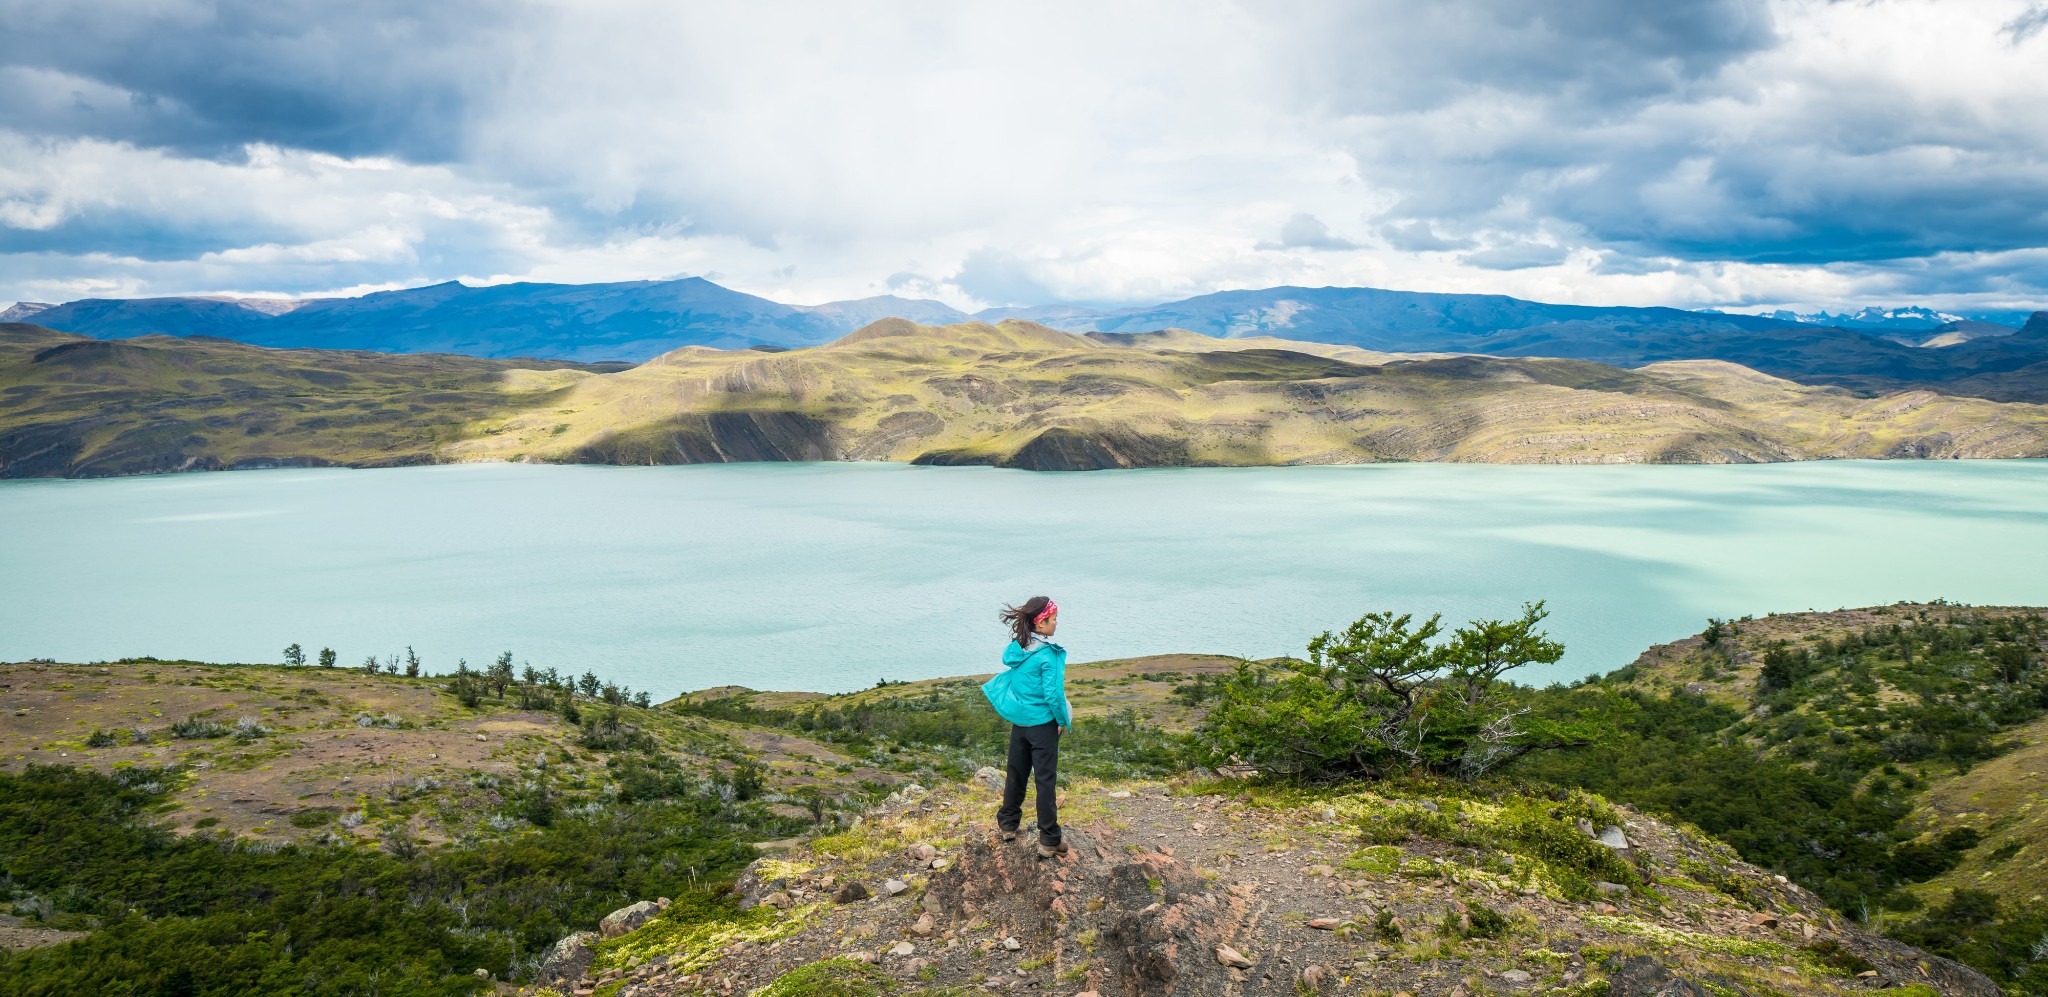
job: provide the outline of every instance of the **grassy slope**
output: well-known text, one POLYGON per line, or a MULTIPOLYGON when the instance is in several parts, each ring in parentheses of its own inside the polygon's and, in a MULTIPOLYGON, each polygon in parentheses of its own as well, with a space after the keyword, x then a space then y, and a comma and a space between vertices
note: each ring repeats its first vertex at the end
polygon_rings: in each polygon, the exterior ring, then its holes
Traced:
POLYGON ((331 463, 368 466, 433 460, 441 449, 482 432, 481 423, 496 415, 543 405, 561 379, 577 377, 586 367, 556 362, 487 360, 449 355, 392 355, 349 351, 272 350, 219 340, 154 337, 102 342, 25 325, 0 326, 0 442, 0 460, 25 464, 0 473, 93 475, 271 463, 331 463), (523 377, 517 386, 506 385, 504 373, 518 367, 523 377))
POLYGON ((1422 460, 1485 462, 1707 462, 1889 456, 2048 456, 2048 407, 1908 392, 1864 399, 1838 389, 1800 386, 1719 361, 1681 361, 1631 371, 1575 360, 1385 354, 1276 340, 1216 340, 1184 332, 1094 340, 1017 322, 930 328, 888 319, 826 346, 775 354, 687 347, 630 370, 607 373, 555 363, 309 350, 267 350, 214 340, 137 339, 103 343, 22 325, 0 327, 0 476, 91 475, 281 463, 387 464, 460 460, 520 460, 649 463, 776 459, 857 459, 1000 463, 1047 469, 1170 464, 1242 465, 1422 460))
MULTIPOLYGON (((1988 890, 2016 903, 2038 904, 2048 900, 2048 718, 2001 732, 1997 739, 2010 747, 2005 753, 1960 772, 1943 760, 1898 764, 1900 770, 1927 784, 1917 795, 1912 823, 1930 839, 1953 828, 1970 827, 1983 834, 1983 842, 1965 853, 1960 866, 1938 877, 1909 888, 1931 902, 1959 887, 1988 890)), ((1684 689, 1749 712, 1765 649, 1774 641, 1785 640, 1796 646, 1821 638, 1835 638, 1870 627, 1913 622, 1925 614, 1935 619, 1960 610, 1948 605, 1904 605, 1777 615, 1736 623, 1728 658, 1708 653, 1701 635, 1649 649, 1636 661, 1630 685, 1657 693, 1684 689)), ((2042 610, 2022 607, 1975 607, 1963 611, 1992 617, 2036 614, 2042 610)), ((1877 698, 1886 702, 1906 700, 1910 694, 1880 680, 1877 698)))
MULTIPOLYGON (((632 753, 590 749, 577 744, 579 730, 551 711, 517 709, 516 697, 465 707, 444 690, 444 680, 367 674, 357 670, 141 661, 104 665, 0 664, 0 772, 19 772, 31 764, 73 764, 109 771, 135 766, 184 765, 187 773, 161 819, 179 832, 207 829, 267 841, 289 841, 336 833, 369 841, 396 825, 427 842, 478 834, 487 819, 516 806, 514 783, 542 784, 566 806, 603 798, 612 760, 632 753), (254 718, 273 732, 256 740, 172 738, 171 724, 191 717, 231 725, 244 716, 254 718), (87 742, 95 731, 117 732, 116 744, 96 748, 87 742), (339 819, 354 812, 366 818, 360 827, 343 827, 339 819), (131 743, 130 730, 148 730, 148 743, 131 743), (365 715, 399 725, 359 725, 365 715)), ((847 791, 897 781, 902 776, 854 764, 838 752, 802 738, 625 706, 625 718, 702 776, 749 760, 766 766, 780 791, 824 783, 847 791)))

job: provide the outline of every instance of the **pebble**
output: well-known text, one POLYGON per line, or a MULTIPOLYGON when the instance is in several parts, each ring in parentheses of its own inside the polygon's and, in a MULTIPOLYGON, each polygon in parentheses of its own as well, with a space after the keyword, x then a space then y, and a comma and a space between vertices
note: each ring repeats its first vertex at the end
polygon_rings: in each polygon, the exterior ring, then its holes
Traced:
POLYGON ((900 880, 894 879, 888 879, 883 885, 883 891, 888 895, 893 897, 901 894, 909 889, 908 884, 900 880))
POLYGON ((1307 922, 1307 926, 1313 929, 1324 930, 1334 930, 1342 924, 1342 920, 1334 917, 1314 918, 1307 922))
POLYGON ((920 916, 909 930, 915 935, 928 936, 934 932, 934 923, 931 914, 927 913, 920 916))
POLYGON ((1243 969, 1251 967, 1251 961, 1236 949, 1228 945, 1218 945, 1215 951, 1218 962, 1225 966, 1238 969, 1243 969))
POLYGON ((1499 978, 1512 984, 1519 985, 1526 984, 1533 979, 1531 974, 1522 970, 1516 969, 1502 972, 1499 978))
POLYGON ((912 943, 905 941, 897 943, 889 949, 889 954, 893 956, 903 957, 912 955, 915 951, 915 947, 912 943))
POLYGON ((1020 941, 1013 936, 1002 939, 1001 946, 1007 951, 1015 952, 1021 950, 1023 946, 1020 941))

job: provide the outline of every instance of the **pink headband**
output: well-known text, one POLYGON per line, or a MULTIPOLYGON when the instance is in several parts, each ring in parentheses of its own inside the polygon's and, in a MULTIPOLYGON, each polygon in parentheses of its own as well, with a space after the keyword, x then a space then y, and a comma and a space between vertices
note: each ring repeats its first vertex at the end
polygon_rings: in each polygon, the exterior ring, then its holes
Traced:
POLYGON ((1034 623, 1041 622, 1047 617, 1058 612, 1058 608, 1055 602, 1048 600, 1046 606, 1032 618, 1034 623))

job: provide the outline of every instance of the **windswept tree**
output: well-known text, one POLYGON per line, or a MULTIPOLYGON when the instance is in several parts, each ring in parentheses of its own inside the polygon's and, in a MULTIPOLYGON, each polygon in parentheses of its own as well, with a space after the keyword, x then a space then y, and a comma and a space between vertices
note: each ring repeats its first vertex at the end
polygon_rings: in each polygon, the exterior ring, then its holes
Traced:
POLYGON ((497 698, 503 702, 506 688, 514 682, 513 653, 506 650, 498 656, 486 672, 486 678, 497 698))
POLYGON ((592 671, 586 671, 577 681, 577 687, 585 697, 596 697, 602 683, 598 676, 592 671))
POLYGON ((1326 632, 1309 642, 1307 661, 1292 662, 1277 679, 1249 663, 1238 666, 1197 733, 1207 748, 1219 757, 1236 757, 1269 771, 1312 778, 1382 777, 1408 772, 1477 777, 1532 752, 1591 745, 1614 735, 1627 701, 1591 692, 1575 711, 1537 710, 1504 674, 1530 663, 1556 663, 1565 649, 1537 628, 1547 614, 1538 601, 1513 620, 1479 620, 1454 630, 1445 638, 1437 615, 1415 627, 1411 616, 1382 612, 1365 615, 1339 633, 1326 632))
POLYGON ((305 664, 305 654, 300 644, 295 642, 285 647, 282 653, 283 663, 288 666, 299 667, 305 664))
POLYGON ((336 666, 338 659, 338 654, 334 649, 323 647, 318 654, 318 665, 322 668, 332 668, 336 666))
POLYGON ((422 661, 415 652, 413 647, 408 644, 405 654, 405 674, 409 677, 417 677, 421 674, 422 666, 422 661))

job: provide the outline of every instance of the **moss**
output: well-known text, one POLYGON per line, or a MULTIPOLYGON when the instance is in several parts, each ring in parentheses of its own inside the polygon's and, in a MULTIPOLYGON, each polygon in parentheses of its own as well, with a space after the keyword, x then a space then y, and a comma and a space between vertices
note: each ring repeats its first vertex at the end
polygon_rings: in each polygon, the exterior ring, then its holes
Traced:
POLYGON ((1399 870, 1405 854, 1400 848, 1384 844, 1362 848, 1340 863, 1343 868, 1381 875, 1390 875, 1399 870))
POLYGON ((813 903, 779 915, 772 908, 758 907, 740 912, 730 899, 696 895, 672 904, 669 909, 630 934, 598 943, 594 969, 631 968, 659 955, 671 955, 668 967, 683 973, 694 972, 715 961, 722 949, 737 942, 764 943, 791 936, 805 928, 826 905, 813 903))
POLYGON ((754 997, 877 997, 893 983, 875 967, 847 958, 835 958, 790 970, 754 994, 754 997))
POLYGON ((1617 916, 1591 914, 1584 917, 1586 923, 1612 932, 1644 938, 1666 947, 1683 947, 1699 951, 1726 955, 1764 957, 1783 961, 1793 957, 1795 950, 1783 944, 1767 941, 1724 937, 1686 931, 1617 916))
POLYGON ((792 879, 814 869, 816 864, 795 862, 777 859, 761 859, 755 867, 757 877, 764 882, 779 879, 792 879))

